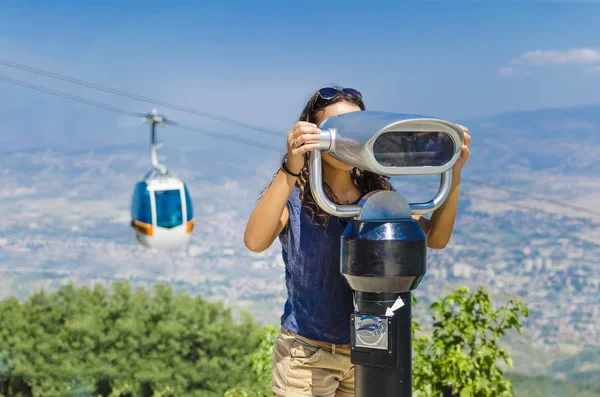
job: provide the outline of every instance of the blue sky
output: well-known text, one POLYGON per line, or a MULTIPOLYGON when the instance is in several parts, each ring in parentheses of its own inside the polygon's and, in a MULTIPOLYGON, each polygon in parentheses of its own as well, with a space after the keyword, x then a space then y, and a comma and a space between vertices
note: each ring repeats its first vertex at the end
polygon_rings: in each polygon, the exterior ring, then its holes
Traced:
MULTIPOLYGON (((281 130, 286 130, 293 124, 308 96, 319 86, 336 83, 361 89, 369 109, 427 114, 457 120, 508 111, 600 103, 600 3, 448 2, 413 4, 397 1, 380 1, 370 6, 364 1, 327 2, 239 1, 220 2, 196 1, 39 1, 5 0, 0 15, 0 50, 1 58, 281 130)), ((116 143, 140 142, 122 131, 141 128, 136 123, 115 115, 0 82, 0 112, 5 124, 0 130, 2 145, 14 139, 21 130, 42 131, 38 143, 49 145, 90 132, 82 145, 97 145, 109 139, 116 143)), ((148 111, 151 105, 124 99, 0 66, 0 74, 39 84, 136 111, 148 111)), ((160 109, 178 121, 232 133, 256 134, 186 114, 160 109)))

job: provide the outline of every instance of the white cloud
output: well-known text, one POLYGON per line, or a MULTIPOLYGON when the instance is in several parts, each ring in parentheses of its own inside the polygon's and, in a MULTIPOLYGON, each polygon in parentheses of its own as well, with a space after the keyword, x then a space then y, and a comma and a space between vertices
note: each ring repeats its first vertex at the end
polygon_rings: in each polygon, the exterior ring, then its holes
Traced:
POLYGON ((526 63, 539 66, 556 65, 587 65, 596 64, 600 65, 600 51, 589 48, 577 48, 561 51, 543 51, 539 50, 535 51, 530 51, 523 54, 520 57, 513 61, 513 64, 520 65, 526 63))
POLYGON ((520 68, 531 67, 573 66, 586 67, 586 72, 591 72, 600 71, 600 50, 592 48, 574 48, 565 50, 537 50, 525 52, 510 62, 511 66, 504 66, 500 68, 498 72, 500 76, 505 77, 516 73, 520 68))
POLYGON ((511 67, 503 67, 499 68, 499 75, 502 76, 508 76, 514 73, 514 69, 511 67))

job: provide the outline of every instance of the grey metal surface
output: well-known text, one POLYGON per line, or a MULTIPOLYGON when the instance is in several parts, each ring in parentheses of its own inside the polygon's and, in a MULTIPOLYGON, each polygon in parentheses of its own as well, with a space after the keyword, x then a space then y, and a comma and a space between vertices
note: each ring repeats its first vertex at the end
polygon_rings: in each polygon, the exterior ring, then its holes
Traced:
POLYGON ((150 154, 151 158, 151 162, 154 169, 161 174, 166 174, 167 170, 166 166, 160 163, 158 159, 158 150, 162 145, 156 141, 156 125, 164 126, 166 120, 161 116, 157 114, 155 110, 150 114, 146 115, 143 121, 151 125, 150 154))
POLYGON ((449 170, 441 174, 440 181, 440 186, 434 198, 427 202, 417 203, 410 203, 410 207, 413 214, 420 215, 432 212, 438 209, 445 201, 450 193, 452 180, 452 172, 453 171, 449 170))
POLYGON ((389 328, 389 321, 387 318, 371 315, 354 315, 354 321, 355 339, 356 341, 355 346, 364 348, 384 350, 388 350, 389 328))
POLYGON ((360 214, 361 206, 359 205, 339 205, 332 202, 328 199, 323 189, 322 176, 322 160, 321 152, 317 150, 310 152, 309 178, 311 191, 314 199, 318 206, 326 212, 332 215, 340 217, 355 217, 360 214))
POLYGON ((332 215, 342 217, 360 217, 365 220, 383 219, 387 216, 406 217, 408 212, 404 198, 396 193, 379 195, 371 202, 365 197, 359 205, 341 205, 331 202, 324 193, 322 182, 322 157, 320 151, 326 152, 333 157, 343 162, 364 170, 387 176, 441 174, 440 186, 434 198, 426 202, 408 204, 411 214, 420 215, 435 211, 442 205, 449 195, 452 179, 451 168, 459 158, 465 135, 459 125, 443 120, 415 115, 373 111, 362 111, 333 116, 325 120, 320 126, 322 133, 318 150, 310 152, 310 186, 316 203, 326 212, 332 215), (453 142, 453 154, 449 161, 440 166, 398 167, 383 166, 377 161, 373 152, 373 146, 378 137, 387 132, 407 133, 422 132, 440 132, 446 134, 453 142))
POLYGON ((390 191, 376 191, 366 196, 361 200, 360 204, 362 208, 360 212, 359 219, 363 221, 390 221, 411 219, 412 217, 411 209, 409 203, 398 193, 390 191))
POLYGON ((382 175, 420 175, 439 174, 451 168, 458 158, 464 139, 463 131, 458 125, 444 120, 419 116, 395 113, 374 111, 363 111, 343 114, 330 117, 320 124, 320 128, 324 134, 320 143, 322 148, 328 146, 322 141, 327 140, 327 133, 331 142, 329 149, 325 150, 333 157, 341 161, 359 168, 382 175), (373 146, 378 137, 385 132, 411 132, 440 132, 449 136, 452 140, 454 147, 454 154, 448 162, 439 166, 399 167, 384 166, 377 161, 373 153, 373 146))

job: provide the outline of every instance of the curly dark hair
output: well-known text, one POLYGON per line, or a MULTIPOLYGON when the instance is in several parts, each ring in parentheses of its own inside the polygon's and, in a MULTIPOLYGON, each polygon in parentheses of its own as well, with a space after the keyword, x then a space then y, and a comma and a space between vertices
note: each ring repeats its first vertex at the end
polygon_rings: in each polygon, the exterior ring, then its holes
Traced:
MULTIPOLYGON (((325 108, 336 103, 345 101, 357 105, 362 111, 366 110, 362 98, 349 94, 340 89, 337 95, 331 99, 324 99, 320 96, 318 91, 312 96, 306 105, 300 116, 299 121, 304 121, 319 125, 318 124, 319 119, 325 108)), ((300 189, 300 197, 302 204, 308 211, 314 222, 326 229, 330 220, 330 215, 323 211, 316 203, 311 193, 309 181, 309 160, 307 155, 305 155, 304 165, 296 182, 296 186, 300 189)), ((355 168, 351 172, 352 180, 358 188, 362 196, 374 190, 394 190, 387 177, 355 168)), ((342 204, 333 191, 324 181, 323 188, 328 199, 337 204, 342 204)), ((282 162, 287 160, 287 152, 283 157, 282 162)), ((275 175, 282 171, 280 168, 275 175)))

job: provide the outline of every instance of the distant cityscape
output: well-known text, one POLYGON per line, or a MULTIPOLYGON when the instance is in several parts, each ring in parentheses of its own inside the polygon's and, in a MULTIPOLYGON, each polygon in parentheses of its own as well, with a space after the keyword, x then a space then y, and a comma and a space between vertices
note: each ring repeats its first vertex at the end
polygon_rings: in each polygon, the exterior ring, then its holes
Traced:
MULTIPOLYGON (((191 246, 172 254, 162 252, 154 253, 137 246, 127 226, 127 210, 105 207, 108 219, 82 215, 98 209, 100 204, 89 200, 72 201, 72 205, 58 204, 60 199, 46 200, 46 206, 40 206, 40 199, 24 198, 20 201, 3 199, 3 229, 0 233, 0 291, 3 296, 12 295, 23 297, 43 287, 53 288, 69 280, 85 285, 116 280, 130 280, 137 285, 150 286, 156 282, 169 281, 191 293, 199 293, 210 299, 220 299, 236 308, 250 310, 260 322, 276 323, 285 302, 284 270, 278 243, 262 254, 252 253, 243 246, 242 237, 246 219, 234 211, 218 212, 199 222, 191 246), (39 211, 36 222, 23 225, 23 218, 36 213, 32 206, 39 211), (54 213, 52 208, 79 209, 66 217, 60 213, 54 213), (101 238, 94 234, 94 230, 104 229, 101 238), (74 219, 75 223, 69 226, 65 219, 74 219)), ((510 298, 522 299, 532 313, 526 323, 526 335, 539 347, 550 347, 563 343, 600 346, 600 329, 596 321, 600 314, 600 246, 577 237, 584 230, 598 230, 594 223, 584 218, 559 218, 551 214, 520 212, 490 214, 466 211, 458 217, 452 241, 444 250, 429 250, 427 275, 415 293, 418 298, 430 302, 456 286, 465 285, 475 288, 481 284, 502 302, 510 298)))
MULTIPOLYGON (((251 312, 258 322, 277 325, 286 297, 284 271, 279 242, 261 254, 250 253, 243 245, 243 233, 247 217, 261 188, 269 181, 271 169, 262 173, 254 180, 208 180, 192 166, 180 174, 192 186, 191 193, 198 204, 195 209, 198 222, 190 246, 173 252, 150 251, 137 244, 129 227, 129 202, 133 184, 147 168, 147 162, 131 162, 137 155, 125 150, 99 154, 87 153, 66 154, 53 150, 5 155, 0 161, 3 183, 0 190, 0 298, 12 296, 22 299, 42 289, 51 291, 68 282, 90 287, 97 283, 107 285, 116 280, 129 280, 133 285, 149 288, 156 283, 172 282, 176 289, 226 303, 237 314, 242 310, 251 312)), ((485 287, 499 304, 515 298, 521 299, 530 310, 530 317, 525 321, 524 338, 532 348, 552 351, 560 346, 600 346, 600 293, 600 219, 570 211, 527 210, 497 202, 481 201, 465 187, 451 243, 443 250, 428 250, 427 274, 415 293, 419 302, 415 308, 415 317, 427 327, 430 316, 426 312, 427 305, 458 286, 485 287)), ((588 190, 598 192, 597 178, 591 177, 577 182, 588 190)), ((568 189, 554 184, 554 189, 568 189)))

